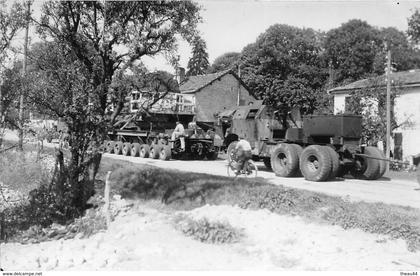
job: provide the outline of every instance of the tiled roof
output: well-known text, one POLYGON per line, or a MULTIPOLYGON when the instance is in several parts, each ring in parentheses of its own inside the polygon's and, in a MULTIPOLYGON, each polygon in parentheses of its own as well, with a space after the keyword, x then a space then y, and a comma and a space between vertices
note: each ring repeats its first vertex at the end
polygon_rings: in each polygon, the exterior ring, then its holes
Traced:
MULTIPOLYGON (((382 86, 385 87, 386 85, 386 75, 382 75, 377 77, 373 78, 364 79, 342 86, 331 89, 327 92, 334 94, 365 88, 382 86)), ((403 87, 420 86, 420 69, 415 69, 417 70, 404 71, 393 73, 391 75, 391 81, 393 84, 403 88, 403 87)))
POLYGON ((187 78, 182 84, 181 82, 180 89, 181 93, 194 93, 198 91, 204 87, 211 84, 212 82, 229 73, 234 73, 230 70, 227 70, 223 71, 211 74, 192 76, 187 77, 187 78))

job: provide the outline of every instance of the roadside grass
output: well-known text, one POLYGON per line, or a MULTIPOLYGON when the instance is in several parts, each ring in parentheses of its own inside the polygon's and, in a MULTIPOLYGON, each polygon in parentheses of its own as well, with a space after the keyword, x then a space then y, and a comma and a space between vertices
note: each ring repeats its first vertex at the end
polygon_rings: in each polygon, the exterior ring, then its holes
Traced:
MULTIPOLYGON (((48 154, 41 154, 37 159, 37 152, 27 148, 24 152, 17 152, 14 150, 7 151, 0 154, 0 182, 9 189, 11 189, 23 194, 29 194, 30 191, 38 187, 43 183, 48 183, 51 176, 51 171, 48 167, 52 161, 48 154)), ((12 145, 11 143, 5 143, 6 148, 12 145)))
POLYGON ((370 233, 383 234, 393 238, 400 238, 405 240, 410 251, 420 250, 420 210, 414 208, 380 203, 352 202, 345 199, 314 192, 273 185, 260 178, 252 179, 236 179, 220 176, 163 169, 145 165, 130 166, 126 167, 124 163, 111 174, 112 190, 127 198, 140 198, 146 200, 160 200, 175 210, 188 210, 208 204, 217 205, 237 205, 242 208, 257 209, 267 209, 275 213, 302 217, 308 221, 340 226, 345 229, 357 228, 370 233))

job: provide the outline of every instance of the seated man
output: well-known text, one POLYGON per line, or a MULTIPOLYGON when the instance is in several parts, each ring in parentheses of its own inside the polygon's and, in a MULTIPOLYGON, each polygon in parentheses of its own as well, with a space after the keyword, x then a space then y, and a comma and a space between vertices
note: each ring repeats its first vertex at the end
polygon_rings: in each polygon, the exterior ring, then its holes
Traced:
POLYGON ((251 146, 249 143, 249 142, 242 138, 240 138, 240 140, 237 144, 235 148, 236 155, 237 159, 237 170, 238 172, 242 170, 245 162, 252 158, 251 146))
POLYGON ((172 149, 174 147, 174 143, 175 139, 180 138, 181 145, 181 149, 184 150, 185 150, 185 138, 183 137, 185 134, 184 126, 180 123, 182 122, 177 121, 176 124, 176 126, 172 134, 171 139, 173 141, 172 145, 172 149))

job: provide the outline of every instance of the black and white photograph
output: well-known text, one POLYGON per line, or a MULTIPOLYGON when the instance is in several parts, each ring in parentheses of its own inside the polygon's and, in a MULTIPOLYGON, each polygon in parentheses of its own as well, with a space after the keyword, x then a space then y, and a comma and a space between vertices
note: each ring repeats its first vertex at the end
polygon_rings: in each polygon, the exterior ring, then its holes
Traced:
POLYGON ((38 0, 0 0, 0 274, 14 276, 70 273, 158 272, 176 273, 201 272, 305 272, 358 272, 407 276, 417 276, 420 272, 420 1, 392 0, 238 0, 60 1, 38 0))

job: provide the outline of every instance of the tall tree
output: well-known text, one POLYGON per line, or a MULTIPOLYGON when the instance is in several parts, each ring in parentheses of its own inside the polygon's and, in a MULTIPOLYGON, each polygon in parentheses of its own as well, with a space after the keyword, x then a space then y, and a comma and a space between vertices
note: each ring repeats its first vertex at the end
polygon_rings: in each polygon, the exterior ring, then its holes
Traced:
POLYGON ((43 76, 47 89, 39 89, 38 101, 52 112, 62 115, 69 128, 70 159, 68 164, 64 164, 60 168, 58 185, 67 185, 72 188, 73 204, 83 209, 92 189, 95 174, 100 162, 99 148, 107 132, 107 126, 112 125, 123 108, 129 91, 114 89, 110 89, 112 82, 122 78, 127 69, 137 62, 144 56, 152 56, 162 53, 171 53, 176 51, 177 34, 190 41, 196 32, 196 26, 200 19, 198 5, 189 1, 151 1, 131 2, 68 1, 64 2, 48 2, 43 5, 41 20, 37 24, 38 32, 47 39, 53 40, 56 54, 64 55, 52 64, 59 66, 63 58, 70 60, 56 72, 49 66, 43 76), (58 108, 52 104, 56 93, 61 100, 62 106, 58 108), (107 113, 110 103, 115 107, 109 117, 107 113), (107 102, 111 99, 112 103, 107 102))
POLYGON ((416 9, 414 13, 408 18, 408 28, 407 33, 412 41, 415 43, 419 43, 420 41, 420 13, 418 9, 416 9))
POLYGON ((290 110, 295 107, 300 108, 302 112, 307 113, 313 112, 317 106, 321 91, 327 76, 323 69, 320 70, 321 64, 319 57, 321 49, 320 41, 317 33, 311 29, 302 29, 286 25, 277 24, 270 27, 262 34, 258 37, 255 43, 249 45, 243 49, 241 58, 242 78, 254 93, 258 97, 262 99, 267 103, 277 108, 283 116, 284 119, 290 110))
POLYGON ((412 43, 409 42, 407 35, 403 32, 391 27, 379 29, 379 37, 382 42, 375 57, 373 67, 373 73, 380 75, 384 73, 384 67, 385 69, 387 50, 389 49, 392 53, 392 64, 395 71, 403 71, 420 67, 420 51, 414 47, 412 43))
MULTIPOLYGON (((6 122, 6 116, 10 106, 8 100, 12 93, 3 90, 3 78, 10 79, 11 75, 9 74, 13 71, 9 71, 4 75, 4 64, 7 57, 10 52, 12 42, 14 38, 18 32, 24 25, 24 10, 21 4, 16 2, 8 9, 4 0, 0 0, 0 70, 0 129, 4 129, 3 128, 6 122), (8 93, 7 95, 4 93, 8 93)), ((0 147, 2 144, 3 130, 0 133, 0 147)), ((10 84, 5 85, 11 90, 10 84)))
POLYGON ((363 21, 354 19, 347 22, 335 29, 330 30, 326 35, 324 47, 325 47, 325 54, 324 58, 331 63, 332 68, 334 72, 334 84, 340 84, 355 81, 369 76, 374 70, 374 63, 377 52, 380 52, 383 44, 379 34, 379 31, 363 21))
POLYGON ((234 52, 228 52, 216 58, 213 63, 209 69, 209 73, 213 73, 229 69, 233 69, 234 68, 238 65, 240 58, 240 53, 234 52))
POLYGON ((195 36, 194 40, 192 42, 192 56, 190 59, 188 63, 188 67, 187 76, 191 76, 205 74, 209 66, 207 49, 206 44, 206 42, 199 36, 195 36))
POLYGON ((0 0, 0 30, 1 34, 0 39, 0 62, 1 64, 6 56, 7 49, 9 50, 13 39, 16 35, 20 29, 24 27, 25 18, 25 14, 23 6, 19 3, 15 2, 8 10, 7 8, 5 0, 0 0))

